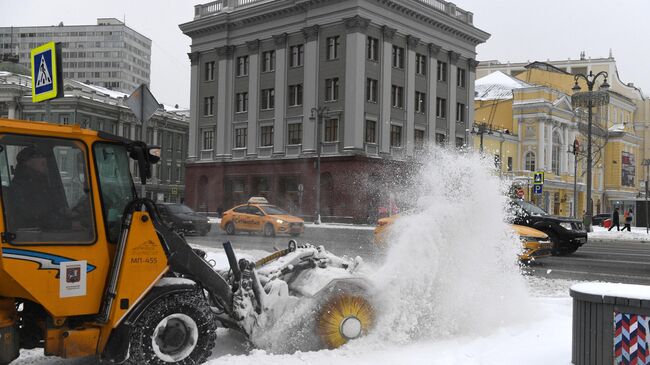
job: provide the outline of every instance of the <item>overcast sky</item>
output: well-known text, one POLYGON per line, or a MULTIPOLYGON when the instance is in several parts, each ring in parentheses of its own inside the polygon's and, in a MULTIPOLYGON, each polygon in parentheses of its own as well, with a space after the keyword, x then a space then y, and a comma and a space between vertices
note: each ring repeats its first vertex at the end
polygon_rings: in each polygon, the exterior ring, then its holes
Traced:
MULTIPOLYGON (((585 51, 588 58, 607 57, 611 48, 616 59, 620 76, 623 82, 632 82, 641 87, 646 95, 650 94, 650 73, 647 68, 650 58, 650 20, 650 0, 605 1, 601 0, 550 0, 543 2, 528 0, 455 0, 458 7, 474 12, 474 24, 492 35, 486 43, 478 47, 478 60, 496 59, 505 62, 542 61, 572 58, 577 59, 581 51, 585 51)), ((151 88, 160 103, 188 106, 190 77, 188 53, 190 40, 179 31, 178 24, 192 20, 195 2, 191 1, 151 0, 111 0, 107 1, 85 0, 46 1, 26 0, 0 0, 3 15, 0 20, 0 26, 55 25, 62 21, 65 25, 96 24, 97 17, 113 17, 126 20, 126 24, 152 40, 151 88)))

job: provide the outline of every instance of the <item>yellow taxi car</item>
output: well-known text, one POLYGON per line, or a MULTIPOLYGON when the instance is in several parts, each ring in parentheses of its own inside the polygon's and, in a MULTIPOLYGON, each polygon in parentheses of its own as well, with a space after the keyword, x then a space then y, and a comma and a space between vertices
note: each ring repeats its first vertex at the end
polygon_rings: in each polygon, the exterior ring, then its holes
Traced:
MULTIPOLYGON (((511 227, 519 237, 523 246, 522 252, 518 256, 521 263, 528 263, 538 258, 551 255, 552 244, 548 236, 543 232, 533 228, 519 225, 511 224, 511 227)), ((374 231, 374 239, 376 245, 382 246, 387 238, 387 230, 399 215, 394 215, 389 217, 379 219, 376 227, 374 231)))
POLYGON ((233 235, 238 232, 260 232, 269 237, 278 234, 289 234, 292 236, 298 236, 304 232, 304 220, 291 215, 282 209, 268 203, 266 199, 262 197, 251 197, 247 204, 240 205, 224 212, 219 227, 229 235, 233 235))

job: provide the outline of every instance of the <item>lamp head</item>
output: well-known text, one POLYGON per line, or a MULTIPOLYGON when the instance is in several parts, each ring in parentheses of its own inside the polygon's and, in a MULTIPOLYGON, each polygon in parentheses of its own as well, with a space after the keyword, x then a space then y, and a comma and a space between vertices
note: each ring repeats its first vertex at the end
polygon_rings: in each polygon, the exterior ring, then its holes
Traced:
POLYGON ((608 90, 610 86, 607 81, 607 78, 605 78, 603 83, 601 84, 600 88, 603 92, 604 91, 608 90))
POLYGON ((575 94, 576 93, 581 91, 581 88, 578 83, 576 79, 574 86, 573 85, 572 90, 575 94))

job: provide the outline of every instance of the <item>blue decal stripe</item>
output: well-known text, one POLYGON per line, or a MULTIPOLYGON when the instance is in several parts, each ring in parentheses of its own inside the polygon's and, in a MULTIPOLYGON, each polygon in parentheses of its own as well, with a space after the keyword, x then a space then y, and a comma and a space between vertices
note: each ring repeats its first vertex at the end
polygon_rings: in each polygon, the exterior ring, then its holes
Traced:
MULTIPOLYGON (((18 249, 4 248, 2 250, 3 254, 11 254, 15 255, 31 257, 45 259, 50 261, 56 265, 60 265, 62 262, 77 261, 66 257, 58 256, 41 252, 18 249)), ((87 263, 87 272, 91 272, 97 268, 93 265, 87 263)))

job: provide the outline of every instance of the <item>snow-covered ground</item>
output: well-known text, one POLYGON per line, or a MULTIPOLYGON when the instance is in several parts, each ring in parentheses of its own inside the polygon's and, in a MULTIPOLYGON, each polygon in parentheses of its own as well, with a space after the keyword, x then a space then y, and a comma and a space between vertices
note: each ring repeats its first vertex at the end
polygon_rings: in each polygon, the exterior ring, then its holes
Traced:
POLYGON ((588 238, 602 239, 606 239, 612 241, 631 241, 646 242, 650 243, 650 235, 646 233, 646 227, 632 227, 631 232, 625 231, 616 231, 616 228, 610 231, 605 228, 597 226, 593 226, 593 232, 588 233, 588 238))

